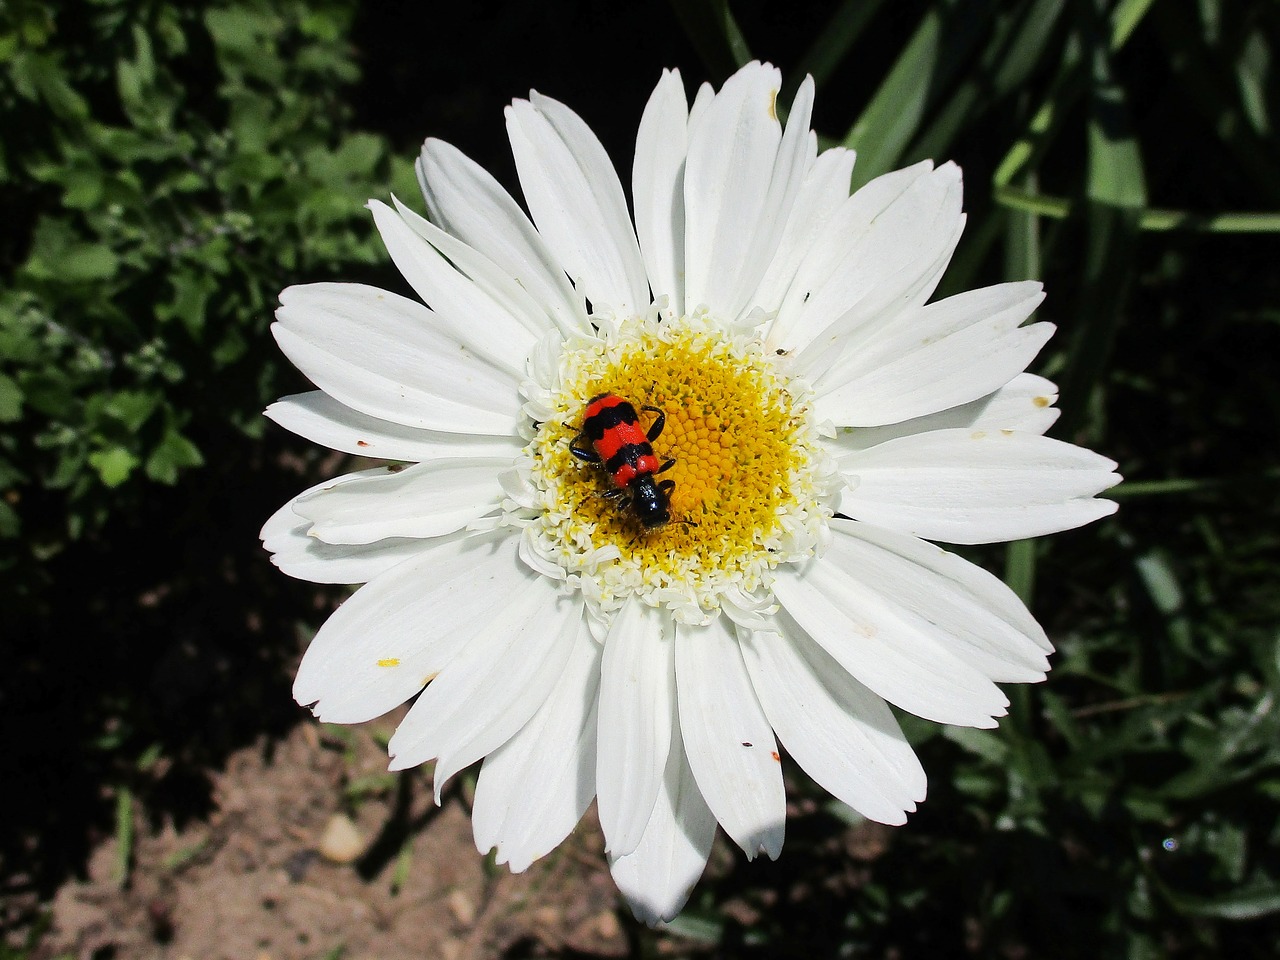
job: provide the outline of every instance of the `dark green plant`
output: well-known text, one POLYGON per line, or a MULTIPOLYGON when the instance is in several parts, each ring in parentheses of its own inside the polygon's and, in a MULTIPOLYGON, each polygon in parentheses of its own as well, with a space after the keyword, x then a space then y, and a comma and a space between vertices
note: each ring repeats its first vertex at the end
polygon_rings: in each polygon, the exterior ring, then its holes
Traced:
POLYGON ((0 423, 0 568, 8 579, 100 527, 112 514, 129 514, 154 485, 174 485, 233 438, 261 435, 261 406, 279 392, 276 354, 265 331, 280 289, 295 279, 348 273, 380 257, 361 200, 387 191, 389 164, 384 139, 348 130, 345 92, 358 76, 347 38, 355 5, 349 0, 178 5, 132 0, 99 0, 61 5, 16 1, 0 17, 0 124, 6 132, 0 159, 0 188, 8 225, 0 256, 0 423))

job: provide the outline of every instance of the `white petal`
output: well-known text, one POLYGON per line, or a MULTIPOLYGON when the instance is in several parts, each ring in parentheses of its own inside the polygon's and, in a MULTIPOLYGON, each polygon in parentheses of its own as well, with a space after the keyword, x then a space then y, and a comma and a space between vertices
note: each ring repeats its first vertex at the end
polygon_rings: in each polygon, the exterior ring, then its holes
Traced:
POLYGON ((449 534, 497 507, 503 494, 498 474, 511 466, 510 458, 442 459, 401 468, 386 468, 360 480, 321 488, 295 501, 294 511, 312 522, 310 534, 329 544, 365 544, 392 537, 428 538, 449 534))
POLYGON ((795 97, 785 135, 776 116, 776 97, 781 85, 780 73, 772 67, 753 62, 731 77, 691 128, 685 174, 687 307, 706 306, 719 316, 734 318, 756 306, 752 297, 780 241, 804 175, 811 145, 809 125, 813 91, 812 79, 806 78, 795 97))
POLYGON ((437 330, 432 312, 422 305, 392 293, 359 284, 318 283, 291 287, 283 292, 272 331, 285 354, 316 385, 343 404, 370 416, 408 426, 454 433, 472 433, 512 436, 520 405, 515 379, 463 351, 462 345, 437 330))
POLYGON ((840 458, 839 463, 856 488, 844 491, 839 511, 851 517, 914 536, 954 543, 998 542, 1032 537, 1077 527, 1115 512, 1116 503, 1090 498, 1119 481, 1113 461, 1087 450, 1049 438, 1006 430, 990 432, 955 429, 903 437, 840 458))
POLYGON ((776 632, 739 629, 744 659, 764 711, 789 755, 823 788, 870 820, 895 825, 903 823, 926 793, 926 775, 885 701, 861 684, 802 632, 788 638, 776 632))
POLYGON ((560 844, 578 822, 595 795, 597 713, 601 647, 593 639, 581 617, 567 662, 541 709, 511 739, 486 757, 477 781, 472 810, 473 830, 477 848, 483 854, 496 847, 496 861, 519 873, 560 844))
POLYGON ((950 652, 996 682, 1038 682, 1049 669, 1046 654, 1054 650, 1043 630, 1015 593, 999 578, 964 559, 933 544, 859 522, 838 518, 832 520, 832 533, 839 542, 841 562, 868 587, 902 609, 904 616, 920 617, 946 634, 950 652))
POLYGON ((715 91, 710 83, 705 82, 700 85, 689 113, 689 128, 691 132, 696 128, 706 114, 707 110, 715 98, 715 91))
POLYGON ((1022 372, 1053 333, 1054 326, 1046 323, 1019 326, 1043 299, 1040 283, 1012 283, 964 293, 907 313, 874 341, 848 347, 816 388, 818 417, 840 424, 859 426, 895 423, 949 409, 991 394, 1022 372))
POLYGON ((430 542, 416 539, 387 539, 368 545, 327 544, 310 535, 311 522, 294 512, 294 503, 319 490, 333 487, 335 483, 355 481, 365 477, 382 475, 386 468, 376 468, 321 482, 288 502, 264 524, 260 536, 275 565, 290 576, 316 583, 357 584, 369 581, 409 558, 423 552, 430 542))
POLYGON ((936 288, 959 240, 965 220, 962 210, 962 184, 959 168, 950 162, 913 182, 898 199, 876 217, 846 255, 844 265, 850 273, 813 295, 805 322, 812 331, 819 297, 828 302, 834 290, 843 291, 845 308, 797 353, 796 369, 815 382, 837 358, 845 342, 857 332, 874 332, 896 322, 903 311, 924 303, 936 288))
POLYGON ((686 752, 702 795, 724 829, 751 860, 759 851, 776 860, 783 844, 787 802, 774 735, 752 688, 735 633, 722 616, 701 628, 678 627, 675 643, 675 663, 680 727, 686 752))
POLYGON ((905 612, 862 581, 862 571, 852 567, 841 546, 851 538, 836 536, 825 555, 802 566, 778 567, 773 590, 784 611, 776 615, 786 636, 802 629, 858 680, 890 702, 928 720, 964 726, 995 727, 993 717, 1003 715, 1009 702, 997 685, 949 652, 946 632, 905 612))
POLYGON ((602 145, 580 117, 558 101, 533 93, 532 102, 517 100, 506 110, 508 134, 525 198, 538 231, 597 312, 607 306, 619 319, 643 313, 650 304, 648 285, 639 247, 619 179, 602 145))
POLYGON ((549 310, 563 330, 590 331, 581 296, 575 292, 565 273, 564 265, 555 257, 517 203, 486 170, 445 141, 427 139, 416 167, 430 215, 436 224, 488 258, 526 290, 534 301, 549 310))
POLYGON ((932 175, 932 162, 924 162, 877 177, 843 200, 818 232, 797 270, 767 336, 766 345, 771 350, 782 349, 792 353, 800 349, 864 295, 877 278, 855 268, 867 233, 878 218, 901 199, 919 180, 932 175))
POLYGON ((560 315, 548 304, 539 303, 519 281, 484 254, 417 214, 393 196, 397 213, 414 232, 442 254, 464 275, 473 281, 500 309, 508 314, 536 339, 541 338, 551 329, 556 328, 567 334, 589 333, 589 326, 577 317, 568 318, 560 315))
POLYGON ((672 639, 665 629, 663 614, 631 597, 614 616, 605 644, 600 692, 597 774, 598 810, 608 852, 618 857, 631 853, 640 842, 661 789, 674 722, 675 699, 672 639))
POLYGON ((679 913, 704 869, 714 840, 716 821, 702 797, 685 756, 680 734, 676 728, 667 759, 661 791, 639 844, 628 856, 610 856, 610 869, 615 882, 628 901, 636 919, 651 926, 673 919, 679 913))
POLYGON ((265 415, 284 428, 315 443, 357 456, 409 462, 427 462, 440 459, 463 457, 502 457, 513 460, 524 444, 518 437, 471 436, 464 434, 434 432, 405 426, 369 416, 346 406, 321 391, 285 396, 267 407, 265 415))
POLYGON ((1040 435, 1047 431, 1058 418, 1060 411, 1053 406, 1058 396, 1057 387, 1045 378, 1024 373, 999 390, 978 400, 937 413, 885 426, 841 429, 830 443, 836 455, 865 449, 898 437, 954 428, 993 431, 1009 429, 1040 435))
POLYGON ((400 564, 364 586, 332 614, 310 643, 299 668, 293 691, 296 700, 325 722, 358 723, 377 717, 412 697, 455 656, 466 640, 502 611, 496 602, 533 577, 515 556, 518 539, 505 530, 494 533, 448 537, 428 542, 417 557, 400 564))
POLYGON ((685 223, 683 189, 684 164, 687 145, 688 106, 679 71, 665 69, 645 108, 638 131, 633 170, 633 191, 637 234, 655 299, 665 294, 669 297, 669 306, 676 316, 684 315, 684 241, 685 223))
POLYGON ((810 128, 815 83, 808 75, 801 83, 793 100, 770 180, 761 215, 754 226, 746 258, 738 268, 740 272, 737 295, 732 304, 739 316, 745 316, 758 306, 757 290, 761 279, 773 261, 792 214, 807 168, 814 162, 817 148, 816 136, 810 128))
POLYGON ((783 131, 776 114, 776 97, 781 85, 781 73, 774 67, 752 62, 735 73, 705 107, 691 129, 684 184, 686 219, 686 306, 693 311, 702 305, 727 318, 736 317, 735 301, 742 282, 738 274, 751 241, 750 230, 761 215, 783 131))
POLYGON ((407 769, 438 757, 434 772, 435 799, 439 804, 444 784, 456 773, 506 743, 545 702, 565 664, 583 620, 581 600, 557 597, 554 583, 536 576, 509 593, 494 597, 500 613, 474 634, 416 701, 388 744, 392 770, 407 769))
POLYGON ((767 312, 772 313, 777 311, 801 263, 832 214, 848 199, 855 155, 853 150, 838 147, 829 149, 818 155, 807 171, 778 247, 753 298, 753 302, 767 312))
POLYGON ((421 298, 434 312, 434 322, 441 333, 453 339, 463 348, 517 379, 523 376, 526 360, 538 338, 520 320, 502 308, 477 284, 454 267, 395 210, 380 201, 370 201, 369 206, 384 244, 397 268, 421 298))

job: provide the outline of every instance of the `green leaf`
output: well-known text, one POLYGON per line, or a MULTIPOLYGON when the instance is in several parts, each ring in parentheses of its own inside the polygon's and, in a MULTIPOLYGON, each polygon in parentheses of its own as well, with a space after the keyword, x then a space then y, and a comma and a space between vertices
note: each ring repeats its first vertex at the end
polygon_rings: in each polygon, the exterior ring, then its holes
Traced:
POLYGON ((990 731, 971 728, 949 727, 943 728, 943 736, 967 751, 997 766, 1004 764, 1009 756, 1009 745, 997 734, 990 731))
POLYGON ((697 910, 686 909, 666 925, 666 929, 678 936, 700 943, 715 944, 720 942, 724 929, 724 920, 715 914, 697 910))
POLYGON ((858 160, 853 175, 855 188, 891 169, 921 123, 935 78, 942 35, 942 16, 936 8, 931 8, 925 15, 890 71, 866 107, 843 139, 843 145, 858 150, 858 160))
POLYGON ((135 50, 134 60, 120 59, 116 65, 117 89, 124 109, 134 123, 143 128, 150 126, 155 117, 153 89, 156 77, 155 64, 149 37, 140 25, 135 24, 132 33, 135 50))
POLYGON ((11 539, 20 536, 22 527, 21 520, 18 514, 6 499, 0 499, 0 538, 11 539))
POLYGON ((106 450, 95 451, 89 455, 88 460, 91 466, 96 470, 101 481, 107 488, 115 488, 126 482, 140 461, 132 452, 121 447, 113 447, 106 450))
POLYGON ((145 471, 152 480, 169 485, 176 483, 182 469, 203 466, 204 460, 199 450, 194 444, 175 429, 167 430, 161 442, 146 460, 145 471))
POLYGON ((1130 130, 1123 87, 1107 83, 1095 90, 1094 107, 1088 126, 1087 196, 1093 201, 1113 206, 1135 209, 1145 208, 1147 200, 1144 170, 1140 146, 1130 130))
POLYGON ((1212 917, 1235 921, 1253 920, 1280 913, 1280 884, 1272 882, 1262 882, 1217 897, 1201 898, 1178 894, 1174 895, 1179 908, 1194 915, 1212 917))
POLYGON ((130 433, 138 432, 158 407, 162 400, 161 395, 151 391, 121 390, 114 392, 104 399, 101 409, 102 414, 118 422, 130 433))
POLYGON ((1113 50, 1118 50, 1126 44, 1139 24, 1153 5, 1156 0, 1119 0, 1112 11, 1110 44, 1113 50))
POLYGON ((0 373, 0 422, 13 422, 19 420, 22 414, 23 393, 17 382, 7 375, 0 373))
POLYGON ((71 87, 67 80, 63 67, 54 56, 24 51, 13 58, 10 77, 18 91, 29 99, 42 101, 59 118, 71 121, 80 121, 89 116, 89 107, 84 98, 71 87))
POLYGON ((114 867, 112 873, 113 881, 117 887, 123 889, 128 882, 132 864, 134 836, 134 828, 133 817, 134 813, 132 791, 126 786, 122 785, 117 788, 116 799, 116 846, 114 867))
POLYGON ((87 243, 78 238, 67 223, 44 216, 37 225, 30 258, 24 268, 33 278, 70 283, 100 281, 114 276, 120 267, 119 258, 107 244, 87 243))

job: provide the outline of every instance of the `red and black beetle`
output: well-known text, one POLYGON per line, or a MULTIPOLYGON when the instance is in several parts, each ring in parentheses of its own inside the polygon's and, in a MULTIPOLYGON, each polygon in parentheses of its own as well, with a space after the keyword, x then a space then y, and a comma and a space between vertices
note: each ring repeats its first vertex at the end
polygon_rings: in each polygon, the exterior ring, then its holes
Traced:
POLYGON ((616 488, 603 495, 618 501, 622 508, 630 507, 641 524, 649 530, 666 524, 670 518, 669 497, 676 483, 670 479, 658 481, 654 477, 670 468, 676 461, 669 459, 660 464, 651 444, 661 433, 665 425, 665 413, 656 407, 642 406, 642 410, 656 413, 657 417, 646 434, 641 428, 635 406, 614 394, 604 393, 591 398, 585 409, 582 432, 569 444, 571 453, 583 461, 602 465, 611 478, 616 488))

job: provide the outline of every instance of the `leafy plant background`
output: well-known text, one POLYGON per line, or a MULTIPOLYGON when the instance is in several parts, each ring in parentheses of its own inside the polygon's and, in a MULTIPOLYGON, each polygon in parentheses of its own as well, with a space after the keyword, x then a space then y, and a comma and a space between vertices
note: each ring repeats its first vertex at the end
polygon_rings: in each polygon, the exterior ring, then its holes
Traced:
MULTIPOLYGON (((448 138, 515 187, 500 107, 533 86, 578 108, 625 170, 642 104, 663 66, 680 66, 687 84, 720 79, 752 57, 778 63, 792 88, 807 71, 819 82, 815 126, 826 141, 859 149, 855 183, 921 158, 954 158, 964 167, 969 227, 942 292, 1027 276, 1043 278, 1051 296, 1038 315, 1061 328, 1036 365, 1061 385, 1064 416, 1053 432, 1121 461, 1120 515, 1079 532, 972 553, 1022 592, 1060 648, 1047 684, 1013 691, 1012 713, 995 732, 907 724, 930 776, 930 798, 880 855, 856 866, 857 894, 832 903, 823 883, 854 868, 837 842, 851 817, 797 777, 801 811, 778 864, 743 864, 700 888, 675 929, 710 951, 736 955, 1274 956, 1280 949, 1280 719, 1280 607, 1277 496, 1280 405, 1280 141, 1276 136, 1280 8, 1268 0, 853 0, 793 5, 705 0, 626 5, 587 0, 459 5, 278 0, 180 4, 138 0, 11 0, 0 9, 0 545, 0 704, 4 717, 0 892, 45 897, 81 869, 94 842, 135 822, 204 817, 211 810, 207 774, 235 748, 307 720, 288 695, 298 624, 318 624, 327 598, 274 572, 256 547, 256 528, 285 498, 338 464, 262 420, 264 403, 303 387, 266 332, 278 291, 290 283, 336 278, 399 285, 361 206, 367 197, 417 196, 410 164, 423 135, 448 138), (765 922, 745 929, 718 908, 731 895, 762 905, 765 922)), ((6 909, 7 942, 38 950, 38 910, 6 909)), ((669 935, 636 932, 638 955, 669 935)))

